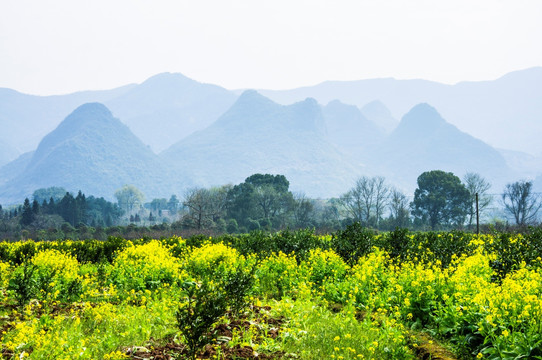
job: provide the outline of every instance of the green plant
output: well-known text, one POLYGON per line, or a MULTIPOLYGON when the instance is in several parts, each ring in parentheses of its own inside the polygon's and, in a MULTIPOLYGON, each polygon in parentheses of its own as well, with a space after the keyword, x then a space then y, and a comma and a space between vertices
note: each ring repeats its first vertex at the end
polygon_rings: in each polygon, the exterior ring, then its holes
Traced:
POLYGON ((332 236, 331 246, 333 250, 345 260, 349 265, 353 265, 362 257, 371 251, 373 244, 375 235, 371 230, 362 227, 360 223, 358 222, 350 225, 343 231, 339 231, 332 236))
POLYGON ((248 306, 247 296, 253 288, 254 284, 254 274, 256 270, 257 263, 250 265, 241 263, 237 265, 234 271, 229 272, 225 275, 224 282, 224 288, 226 299, 234 316, 238 315, 243 310, 248 306))
POLYGON ((11 278, 7 289, 13 291, 16 299, 19 305, 22 306, 24 305, 36 295, 38 286, 34 273, 37 268, 37 266, 28 261, 26 261, 16 269, 13 274, 11 278))
POLYGON ((177 326, 184 337, 188 347, 190 358, 194 359, 198 350, 206 344, 213 340, 215 335, 211 330, 212 326, 226 313, 228 306, 227 298, 224 293, 216 284, 211 281, 205 281, 200 283, 190 282, 183 283, 182 287, 185 293, 183 302, 179 306, 176 313, 177 326))

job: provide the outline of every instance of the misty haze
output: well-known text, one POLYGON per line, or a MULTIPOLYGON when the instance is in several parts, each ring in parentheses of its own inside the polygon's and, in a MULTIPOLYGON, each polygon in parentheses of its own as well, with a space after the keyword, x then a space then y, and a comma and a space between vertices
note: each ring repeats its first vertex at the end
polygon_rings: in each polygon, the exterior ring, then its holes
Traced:
POLYGON ((206 359, 227 360, 377 360, 542 359, 542 20, 541 0, 500 0, 264 1, 24 0, 0 2, 0 360, 141 360, 206 359))

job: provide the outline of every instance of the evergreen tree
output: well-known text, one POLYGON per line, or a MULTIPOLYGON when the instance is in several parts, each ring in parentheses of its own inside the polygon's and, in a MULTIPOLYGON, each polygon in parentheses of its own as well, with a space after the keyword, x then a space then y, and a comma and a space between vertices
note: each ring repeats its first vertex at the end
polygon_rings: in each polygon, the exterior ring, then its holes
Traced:
POLYGON ((31 224, 34 220, 34 214, 28 198, 26 198, 23 205, 22 217, 21 218, 21 223, 23 226, 27 226, 31 224))
POLYGON ((48 214, 49 213, 48 208, 48 204, 46 200, 43 200, 42 204, 41 205, 41 212, 45 214, 48 214))
POLYGON ((62 218, 73 226, 77 225, 76 224, 76 211, 75 198, 68 191, 59 203, 57 207, 58 213, 62 218))
POLYGON ((35 216, 39 215, 40 211, 40 206, 37 200, 34 200, 32 204, 32 211, 34 215, 35 216))
POLYGON ((77 224, 81 223, 86 224, 87 222, 87 209, 86 198, 84 194, 79 190, 77 197, 75 199, 75 223, 77 224))

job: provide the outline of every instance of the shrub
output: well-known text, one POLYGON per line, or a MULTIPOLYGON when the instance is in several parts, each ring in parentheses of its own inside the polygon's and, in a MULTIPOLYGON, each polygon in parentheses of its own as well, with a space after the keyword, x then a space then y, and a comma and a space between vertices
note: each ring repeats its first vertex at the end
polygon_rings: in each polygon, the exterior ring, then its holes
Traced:
POLYGON ((332 249, 345 260, 348 264, 352 266, 362 257, 366 255, 371 251, 374 241, 375 234, 370 230, 361 226, 359 222, 357 222, 350 225, 343 231, 340 230, 333 235, 331 242, 332 249))

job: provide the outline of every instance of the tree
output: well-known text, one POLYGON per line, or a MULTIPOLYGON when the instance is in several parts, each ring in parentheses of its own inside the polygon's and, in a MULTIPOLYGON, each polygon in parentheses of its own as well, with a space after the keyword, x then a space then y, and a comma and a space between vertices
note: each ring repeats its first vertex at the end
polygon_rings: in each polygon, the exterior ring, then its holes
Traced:
POLYGON ((314 219, 313 213, 314 211, 314 207, 313 202, 303 194, 299 193, 294 195, 293 212, 294 226, 301 228, 305 228, 311 226, 314 219))
POLYGON ((380 219, 386 206, 388 202, 390 193, 390 188, 386 185, 384 177, 379 176, 373 178, 374 184, 374 205, 376 225, 378 227, 380 219))
POLYGON ((63 198, 62 198, 57 205, 57 209, 58 213, 62 218, 73 226, 77 225, 76 220, 76 204, 75 199, 71 193, 67 192, 63 198))
POLYGON ((434 171, 425 172, 420 175, 417 180, 418 187, 415 191, 414 200, 411 205, 413 215, 424 223, 428 223, 432 229, 436 229, 440 225, 448 226, 453 225, 457 226, 463 224, 467 215, 469 206, 470 196, 469 192, 457 176, 450 172, 446 172, 439 170, 432 170, 434 171))
POLYGON ((35 215, 30 204, 30 202, 28 198, 26 198, 23 205, 23 209, 21 219, 21 223, 23 226, 27 226, 31 224, 34 221, 35 215))
POLYGON ((150 209, 156 213, 161 210, 167 209, 168 207, 168 203, 167 199, 163 198, 156 198, 152 200, 150 204, 150 209))
POLYGON ((176 214, 177 212, 180 201, 178 200, 177 196, 173 194, 170 198, 167 204, 167 207, 171 214, 176 214))
POLYGON ((34 215, 34 217, 38 216, 40 213, 40 206, 37 200, 33 200, 32 205, 32 211, 34 215))
POLYGON ((284 175, 255 174, 245 179, 243 183, 234 186, 228 191, 227 198, 227 209, 228 217, 236 220, 239 225, 248 227, 254 224, 249 220, 260 220, 267 224, 271 223, 275 227, 280 227, 284 225, 291 210, 293 202, 293 196, 289 190, 289 183, 284 175))
POLYGON ((119 207, 124 210, 126 214, 132 214, 133 210, 138 208, 142 204, 144 200, 144 195, 139 189, 132 185, 124 185, 121 189, 117 190, 114 195, 117 199, 119 207))
POLYGON ((405 194, 400 191, 396 189, 392 189, 390 193, 390 199, 389 203, 390 213, 390 224, 392 228, 400 227, 401 228, 409 226, 409 203, 407 198, 405 194))
POLYGON ((506 185, 502 198, 506 211, 510 213, 514 218, 517 225, 525 225, 536 221, 537 215, 542 206, 542 202, 539 197, 532 190, 532 182, 530 181, 521 180, 514 183, 510 183, 506 185))
POLYGON ((478 211, 480 215, 484 210, 490 205, 492 201, 492 197, 488 195, 488 191, 491 187, 491 184, 478 174, 470 172, 465 175, 463 179, 466 187, 470 195, 470 199, 468 211, 468 223, 470 227, 473 222, 476 215, 476 194, 478 194, 478 211))
POLYGON ((52 198, 56 202, 60 201, 65 195, 68 191, 62 187, 50 187, 48 188, 42 188, 34 191, 32 198, 40 203, 41 203, 45 200, 48 200, 52 198))
POLYGON ((366 226, 371 225, 377 226, 385 208, 389 195, 389 188, 385 183, 385 177, 371 177, 364 176, 357 179, 353 188, 352 188, 340 198, 342 204, 351 217, 355 220, 366 226))
POLYGON ((78 225, 81 223, 86 224, 87 222, 87 209, 86 196, 79 190, 77 195, 75 199, 75 222, 74 226, 78 225))
POLYGON ((187 226, 195 228, 199 230, 212 227, 216 221, 224 215, 227 195, 229 188, 228 186, 222 186, 224 187, 207 189, 203 188, 195 188, 189 189, 186 193, 183 205, 188 208, 188 213, 183 216, 183 221, 187 226))

